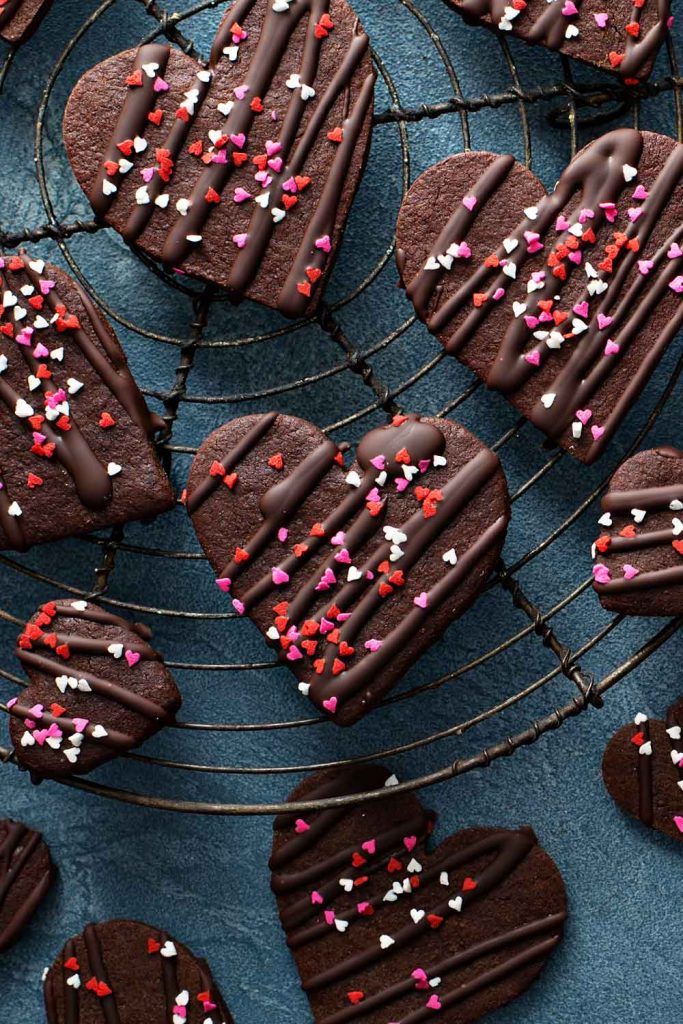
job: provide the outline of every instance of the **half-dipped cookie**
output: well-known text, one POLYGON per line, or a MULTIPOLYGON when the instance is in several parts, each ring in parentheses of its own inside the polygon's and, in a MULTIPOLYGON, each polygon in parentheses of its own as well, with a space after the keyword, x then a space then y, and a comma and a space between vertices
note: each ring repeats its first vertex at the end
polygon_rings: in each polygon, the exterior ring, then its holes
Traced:
POLYGON ((225 424, 204 440, 192 465, 185 500, 199 539, 217 575, 217 586, 230 595, 235 610, 252 618, 282 660, 299 677, 299 689, 338 724, 351 724, 367 712, 481 592, 500 555, 510 515, 506 482, 497 456, 462 426, 450 420, 403 414, 366 434, 357 447, 355 462, 311 422, 272 413, 245 417, 225 424))
POLYGON ((608 610, 633 615, 678 615, 683 613, 683 452, 670 446, 640 452, 622 464, 615 473, 601 502, 602 513, 598 521, 602 531, 593 545, 593 567, 594 587, 603 606, 608 610))
POLYGON ((73 600, 45 603, 31 619, 18 638, 17 655, 30 681, 21 696, 6 702, 11 714, 10 733, 18 762, 37 776, 58 777, 85 773, 140 744, 165 725, 172 723, 181 703, 180 693, 160 654, 150 645, 151 631, 142 624, 129 622, 87 601, 73 600))
MULTIPOLYGON (((429 840, 436 819, 412 793, 397 793, 388 797, 322 811, 286 814, 276 818, 271 862, 272 882, 282 922, 316 1024, 385 1024, 389 1021, 413 1024, 437 1020, 446 1024, 469 1024, 519 996, 536 978, 562 938, 567 909, 564 888, 559 871, 530 828, 470 828, 446 837, 437 847, 429 840)), ((389 787, 397 781, 383 767, 370 765, 322 773, 307 778, 290 796, 291 801, 324 800, 389 787)))
POLYGON ((24 550, 30 546, 137 519, 151 518, 173 506, 173 492, 154 451, 153 436, 164 423, 150 414, 112 329, 78 285, 60 269, 25 255, 0 257, 0 549, 24 550))
POLYGON ((642 713, 637 714, 632 725, 622 727, 610 741, 605 751, 602 768, 606 787, 613 798, 624 811, 651 827, 678 841, 683 841, 683 702, 679 702, 668 709, 665 720, 653 719, 642 713))
POLYGON ((292 317, 315 311, 340 245, 346 219, 363 171, 370 140, 375 76, 371 62, 368 38, 346 0, 238 0, 230 6, 220 23, 207 68, 167 44, 153 43, 111 57, 85 74, 70 96, 64 119, 64 137, 70 162, 97 215, 157 260, 228 289, 235 297, 249 297, 292 317))
POLYGON ((45 976, 44 989, 46 1016, 48 1024, 184 1024, 233 1024, 233 1019, 205 961, 197 957, 185 946, 162 930, 137 921, 111 920, 101 923, 87 925, 82 933, 69 940, 45 976))
POLYGON ((6 819, 0 821, 0 954, 15 942, 48 892, 54 879, 54 870, 48 847, 40 834, 19 822, 6 819))
POLYGON ((624 419, 683 322, 683 145, 663 135, 620 128, 590 143, 573 158, 550 195, 532 172, 507 155, 462 152, 426 170, 410 189, 401 209, 397 226, 398 262, 402 282, 419 316, 447 350, 475 372, 490 387, 498 390, 547 436, 583 462, 594 462, 624 419))

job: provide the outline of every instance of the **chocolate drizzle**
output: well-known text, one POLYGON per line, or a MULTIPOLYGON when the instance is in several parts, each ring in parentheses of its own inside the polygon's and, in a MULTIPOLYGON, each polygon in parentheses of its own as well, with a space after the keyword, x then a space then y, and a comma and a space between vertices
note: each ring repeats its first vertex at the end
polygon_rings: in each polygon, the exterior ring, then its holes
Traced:
POLYGON ((15 821, 0 821, 0 953, 12 945, 49 890, 53 873, 49 854, 40 834, 15 821))
MULTIPOLYGON (((144 198, 136 201, 120 230, 126 241, 146 243, 143 234, 149 225, 161 238, 159 256, 168 267, 179 267, 196 252, 209 219, 220 216, 220 202, 228 203, 227 187, 237 170, 232 155, 247 155, 241 138, 247 139, 262 108, 254 108, 252 99, 265 99, 278 83, 278 76, 288 74, 287 57, 292 41, 304 25, 303 50, 299 67, 288 69, 309 90, 318 82, 329 32, 339 31, 330 18, 330 0, 298 0, 283 11, 263 0, 237 0, 222 20, 213 45, 208 69, 197 69, 191 100, 186 100, 156 152, 169 161, 170 173, 145 177, 144 198), (214 130, 223 136, 218 159, 209 159, 196 170, 184 146, 210 96, 220 95, 237 85, 231 61, 239 61, 234 25, 258 41, 248 43, 249 54, 236 100, 219 104, 214 130), (180 161, 194 185, 181 199, 186 208, 168 217, 169 192, 175 204, 174 177, 180 161)), ((253 202, 247 223, 237 228, 247 242, 236 249, 223 284, 239 296, 250 291, 278 229, 276 217, 284 218, 288 188, 282 187, 302 174, 325 130, 335 126, 330 120, 341 97, 346 97, 346 111, 324 181, 313 183, 319 198, 301 228, 301 239, 273 304, 288 316, 300 316, 311 303, 311 286, 331 265, 330 249, 315 245, 318 239, 339 234, 338 213, 353 158, 371 112, 376 75, 368 63, 369 43, 357 20, 339 66, 319 96, 304 97, 302 87, 292 87, 275 127, 278 157, 260 197, 265 203, 253 202), (365 66, 366 70, 349 108, 352 85, 365 66)), ((98 216, 106 217, 112 209, 116 220, 121 188, 138 151, 132 151, 122 173, 110 167, 121 162, 121 144, 143 140, 157 99, 157 90, 175 89, 175 82, 165 83, 163 75, 170 69, 170 48, 159 44, 147 44, 137 51, 122 111, 95 176, 91 178, 87 193, 98 216)), ((211 278, 211 272, 193 259, 190 272, 211 278)), ((313 202, 302 195, 299 211, 313 202)))
MULTIPOLYGON (((460 466, 454 465, 432 485, 430 467, 447 464, 445 437, 436 422, 411 415, 390 426, 371 431, 358 445, 356 482, 340 498, 328 516, 282 556, 273 547, 294 522, 299 532, 301 511, 319 488, 333 486, 329 475, 340 471, 338 446, 324 439, 285 476, 261 494, 258 503, 261 521, 249 538, 242 538, 231 560, 217 567, 219 581, 233 594, 240 611, 258 615, 265 602, 272 602, 280 579, 294 581, 295 591, 287 596, 287 628, 278 627, 280 633, 310 629, 313 622, 322 629, 331 604, 340 617, 334 643, 316 657, 313 674, 306 660, 287 657, 288 645, 278 645, 282 656, 302 680, 312 682, 311 697, 320 708, 333 696, 343 705, 362 692, 404 650, 410 638, 424 627, 425 615, 434 615, 504 539, 508 518, 505 508, 483 523, 479 535, 446 567, 376 645, 360 650, 371 626, 377 629, 388 594, 393 593, 392 581, 408 582, 439 539, 501 471, 496 456, 483 446, 460 466), (434 487, 435 503, 428 515, 419 502, 402 523, 389 526, 389 499, 382 490, 398 477, 406 460, 423 470, 418 480, 424 492, 434 487), (399 546, 387 538, 369 547, 379 530, 403 537, 399 546), (354 659, 340 671, 338 651, 358 651, 354 659), (336 576, 343 562, 353 566, 345 582, 336 576), (234 587, 246 573, 249 579, 238 592, 234 587), (325 578, 336 580, 334 589, 320 583, 325 578), (263 569, 256 570, 262 559, 267 559, 263 569)), ((188 510, 195 518, 221 482, 221 468, 237 476, 236 495, 240 492, 239 465, 265 438, 268 445, 276 445, 276 417, 270 415, 253 421, 235 446, 206 472, 191 475, 187 499, 188 510)))
MULTIPOLYGON (((488 1010, 498 1003, 490 1001, 499 983, 505 983, 533 963, 539 968, 560 940, 566 915, 563 899, 556 899, 550 887, 546 913, 525 910, 525 900, 532 896, 523 879, 533 876, 533 885, 546 885, 548 869, 531 830, 474 829, 466 838, 452 837, 430 854, 424 847, 433 825, 433 815, 423 811, 415 797, 389 796, 377 804, 318 812, 301 819, 292 814, 277 818, 271 867, 273 889, 278 897, 281 919, 302 974, 302 984, 312 1002, 315 1019, 322 1024, 341 1024, 370 1016, 373 1024, 388 1019, 405 1023, 433 1019, 435 1009, 445 1009, 486 990, 488 1010), (500 892, 504 906, 515 898, 520 909, 491 935, 477 925, 476 902, 485 903, 482 913, 491 926, 500 892), (449 954, 428 965, 423 960, 421 941, 432 951, 434 928, 449 954), (437 993, 440 1006, 425 1005, 430 991, 437 993), (400 980, 391 984, 392 963, 400 980), (415 967, 426 983, 416 985, 415 967), (352 1000, 346 995, 351 989, 360 997, 352 1000), (426 981, 440 978, 433 990, 426 981)), ((388 772, 372 765, 312 777, 289 798, 313 800, 380 787, 386 783, 388 772)))
MULTIPOLYGON (((582 0, 574 0, 572 13, 567 13, 564 0, 549 0, 545 3, 531 3, 508 22, 510 10, 515 11, 506 0, 450 0, 451 4, 467 18, 484 19, 492 27, 499 27, 523 38, 530 43, 542 45, 552 50, 566 50, 573 56, 592 63, 603 30, 596 26, 592 10, 582 12, 582 0)), ((637 35, 627 32, 625 11, 623 25, 614 26, 623 32, 623 52, 610 51, 606 42, 600 63, 616 71, 625 79, 645 78, 665 37, 671 9, 669 0, 649 0, 657 9, 656 19, 645 32, 639 31, 637 35), (621 59, 614 63, 614 56, 621 59)), ((647 0, 632 5, 628 23, 642 29, 643 16, 647 0)), ((609 34, 610 41, 614 42, 614 29, 609 34)), ((619 13, 626 4, 620 4, 617 9, 619 13)), ((611 21, 615 21, 619 15, 612 15, 611 21)))
POLYGON ((233 1024, 233 1020, 205 962, 194 957, 190 951, 166 933, 141 922, 116 920, 86 926, 82 934, 69 941, 45 977, 44 994, 48 1024, 80 1024, 81 1019, 101 1019, 104 1024, 128 1024, 144 1020, 146 1024, 169 1024, 181 1015, 187 1024, 233 1024))
POLYGON ((8 0, 0 9, 0 30, 7 26, 12 19, 19 10, 24 0, 8 0))
POLYGON ((485 371, 486 383, 513 398, 523 395, 525 413, 534 424, 588 462, 597 457, 683 322, 683 304, 679 304, 655 337, 649 350, 614 401, 614 408, 600 424, 590 422, 598 431, 588 444, 575 445, 583 430, 576 411, 586 409, 625 358, 663 300, 670 296, 672 283, 681 280, 683 228, 677 225, 652 254, 645 249, 683 175, 683 145, 673 146, 653 183, 648 182, 644 200, 622 232, 614 255, 589 275, 586 287, 576 296, 576 275, 585 271, 581 252, 577 264, 565 258, 585 242, 578 242, 576 229, 585 234, 589 223, 594 245, 601 231, 609 231, 607 216, 617 202, 625 202, 626 168, 635 174, 643 156, 644 136, 640 131, 619 128, 583 149, 564 171, 552 194, 544 196, 489 258, 470 273, 457 260, 452 272, 459 272, 457 289, 444 298, 444 253, 465 241, 492 197, 506 180, 515 164, 511 157, 495 157, 468 192, 475 202, 471 209, 459 205, 432 247, 427 263, 409 280, 405 281, 405 253, 398 251, 399 268, 417 312, 450 353, 457 354, 469 344, 502 303, 491 299, 492 295, 504 296, 534 253, 547 246, 551 227, 559 234, 547 261, 553 268, 563 250, 562 277, 544 270, 542 281, 514 293, 519 299, 501 331, 502 337, 485 371), (547 311, 566 290, 571 292, 570 311, 556 311, 577 327, 569 336, 558 330, 554 344, 548 339, 555 325, 547 311), (531 404, 525 398, 540 372, 544 383, 531 404), (553 376, 543 372, 548 365, 558 366, 553 376), (541 332, 544 315, 551 325, 541 332), (647 255, 647 270, 639 269, 647 255))

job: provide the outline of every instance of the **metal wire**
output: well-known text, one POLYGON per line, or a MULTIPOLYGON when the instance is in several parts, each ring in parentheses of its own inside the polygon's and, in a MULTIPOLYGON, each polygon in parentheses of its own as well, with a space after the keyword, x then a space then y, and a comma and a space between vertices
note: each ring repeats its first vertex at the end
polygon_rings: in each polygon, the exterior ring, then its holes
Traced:
MULTIPOLYGON (((363 350, 353 343, 338 316, 378 279, 393 256, 395 241, 391 236, 377 261, 357 287, 333 304, 323 303, 316 317, 256 335, 235 338, 206 338, 206 329, 213 309, 227 299, 218 289, 178 280, 134 248, 130 255, 186 297, 191 312, 188 336, 170 336, 134 323, 96 292, 70 248, 70 239, 106 229, 93 219, 60 223, 56 212, 46 157, 46 115, 53 91, 75 49, 103 14, 119 2, 139 3, 155 23, 144 42, 162 35, 200 62, 204 56, 180 26, 197 14, 220 5, 222 0, 202 0, 181 13, 170 13, 154 0, 103 0, 60 53, 42 93, 35 125, 35 158, 46 223, 35 227, 0 232, 0 244, 5 247, 55 239, 71 272, 110 319, 148 341, 178 348, 177 367, 170 387, 145 392, 162 403, 165 426, 158 448, 168 470, 175 459, 193 455, 197 446, 173 442, 175 427, 184 404, 219 406, 262 401, 352 373, 368 391, 369 401, 323 429, 331 434, 381 412, 391 415, 400 409, 400 397, 435 372, 445 357, 443 349, 393 387, 377 372, 374 357, 387 352, 414 325, 413 315, 363 350), (319 371, 248 392, 210 395, 189 392, 189 383, 199 349, 239 349, 293 335, 305 327, 323 332, 340 351, 340 359, 319 371)), ((518 705, 562 676, 577 690, 571 700, 532 722, 527 728, 437 770, 402 783, 397 790, 412 791, 490 764, 533 742, 591 706, 600 708, 605 692, 652 655, 680 628, 680 619, 670 621, 599 681, 583 668, 582 660, 623 624, 623 616, 615 616, 574 651, 561 637, 552 622, 586 592, 591 580, 583 581, 544 612, 524 593, 517 575, 561 537, 597 499, 613 468, 558 525, 510 565, 500 564, 487 589, 500 588, 524 617, 526 623, 493 646, 436 679, 428 680, 385 698, 383 706, 411 701, 447 686, 534 637, 547 648, 556 663, 551 669, 487 708, 431 734, 385 749, 340 760, 271 766, 196 763, 131 753, 125 759, 158 769, 223 776, 290 775, 317 769, 395 757, 458 737, 518 705)), ((519 116, 525 162, 532 167, 532 136, 528 112, 529 104, 549 103, 548 120, 559 130, 568 130, 570 156, 577 152, 579 131, 628 112, 637 126, 641 101, 666 93, 672 94, 675 134, 683 141, 683 108, 677 59, 672 41, 668 41, 669 76, 633 88, 611 80, 581 85, 574 82, 570 62, 562 58, 563 80, 551 85, 523 85, 508 42, 498 39, 512 84, 506 91, 474 97, 464 96, 446 47, 422 11, 410 0, 397 0, 424 32, 442 63, 453 94, 442 101, 413 108, 402 106, 397 86, 378 52, 372 54, 391 105, 374 116, 375 127, 396 130, 400 149, 402 198, 410 181, 409 124, 453 114, 459 117, 463 148, 471 147, 470 114, 514 104, 519 116)), ((88 591, 40 572, 12 557, 0 554, 0 565, 47 587, 131 613, 201 622, 236 619, 234 613, 156 607, 114 597, 107 591, 120 552, 179 563, 204 560, 201 552, 163 549, 125 541, 125 529, 118 527, 105 539, 93 535, 76 542, 96 554, 93 589, 88 591)), ((186 812, 220 814, 273 814, 286 809, 283 803, 238 803, 175 799, 73 778, 63 784, 131 804, 186 812)), ((238 722, 177 722, 175 727, 185 733, 259 733, 333 726, 319 715, 290 721, 238 722)), ((168 666, 178 671, 267 672, 278 665, 273 661, 233 664, 170 661, 168 666)), ((632 440, 629 453, 641 446, 683 374, 682 355, 645 423, 632 440)), ((511 495, 514 504, 556 468, 566 456, 560 451, 551 454, 511 495)), ((305 811, 383 797, 384 789, 345 797, 286 805, 290 810, 305 811)), ((475 379, 444 405, 437 415, 448 415, 469 401, 481 386, 475 379)), ((490 446, 499 451, 529 428, 521 418, 490 446)), ((15 51, 0 59, 0 91, 5 84, 15 51)), ((14 687, 26 685, 23 678, 0 668, 0 680, 14 687)), ((0 608, 0 621, 21 625, 11 610, 0 608)), ((0 746, 0 762, 13 762, 12 751, 0 746)))

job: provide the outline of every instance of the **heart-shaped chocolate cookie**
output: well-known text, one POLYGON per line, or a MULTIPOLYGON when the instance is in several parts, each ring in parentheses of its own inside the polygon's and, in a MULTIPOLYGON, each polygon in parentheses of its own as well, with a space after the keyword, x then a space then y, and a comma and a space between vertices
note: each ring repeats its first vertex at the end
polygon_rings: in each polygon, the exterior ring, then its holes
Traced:
POLYGON ((633 725, 622 727, 610 741, 605 751, 602 768, 606 788, 621 808, 647 825, 679 841, 683 841, 683 702, 679 701, 668 710, 666 720, 652 719, 641 713, 635 716, 633 725))
POLYGON ((598 521, 602 532, 593 545, 594 585, 603 606, 609 610, 632 615, 683 615, 683 452, 670 446, 640 452, 622 464, 614 474, 601 504, 603 512, 598 521))
POLYGON ((51 887, 54 877, 54 871, 49 850, 41 835, 19 822, 5 819, 0 821, 0 954, 14 943, 51 887))
POLYGON ((617 428, 683 322, 683 145, 661 135, 621 128, 591 143, 574 157, 549 196, 534 175, 509 156, 464 152, 430 168, 413 184, 402 207, 397 227, 398 263, 402 280, 419 316, 447 349, 492 387, 498 389, 535 425, 582 462, 592 463, 617 428))
POLYGON ((150 44, 113 56, 88 72, 73 90, 64 117, 64 139, 71 164, 97 215, 157 260, 293 316, 312 312, 320 300, 365 163, 370 139, 375 75, 371 64, 368 38, 345 0, 237 0, 224 15, 215 38, 208 69, 166 45, 150 44))
MULTIPOLYGON (((271 859, 272 887, 277 897, 280 916, 317 1024, 385 1024, 389 1021, 414 1024, 437 1019, 444 1024, 466 1024, 516 998, 532 983, 561 939, 567 913, 563 881, 553 861, 538 844, 532 829, 473 828, 451 835, 433 850, 428 842, 435 820, 415 795, 402 793, 355 806, 277 818, 271 859)), ((311 776, 291 794, 290 800, 314 800, 378 789, 396 782, 381 766, 365 766, 311 776)))
POLYGON ((0 37, 11 44, 17 45, 26 41, 34 32, 52 5, 53 0, 0 0, 0 37))
POLYGON ((300 681, 299 688, 339 724, 351 724, 375 705, 421 654, 472 603, 484 585, 500 554, 510 514, 506 482, 497 457, 466 429, 451 420, 402 415, 364 435, 352 465, 345 465, 344 453, 312 423, 273 413, 237 419, 219 428, 203 442, 191 468, 185 500, 199 539, 218 576, 217 585, 231 596, 237 612, 250 615, 300 681))
POLYGON ((128 920, 111 920, 101 923, 87 925, 82 934, 70 939, 45 976, 44 991, 46 1015, 48 1024, 159 1024, 233 1024, 233 1019, 204 960, 198 958, 186 947, 163 931, 141 922, 128 920))
POLYGON ((517 36, 530 44, 538 44, 597 67, 617 73, 628 84, 636 84, 649 76, 658 51, 665 38, 671 18, 670 0, 637 0, 634 4, 616 0, 587 3, 580 0, 445 0, 449 5, 467 20, 517 36))
POLYGON ((151 631, 144 625, 128 622, 91 603, 76 601, 46 603, 29 621, 18 639, 17 655, 31 682, 21 696, 6 703, 11 713, 10 734, 19 763, 37 776, 58 777, 85 773, 124 752, 135 747, 173 720, 182 702, 178 689, 162 658, 150 645, 151 631))
POLYGON ((24 550, 32 545, 155 515, 173 506, 175 498, 150 441, 163 422, 149 413, 113 331, 75 282, 60 269, 24 255, 0 257, 0 549, 24 550))

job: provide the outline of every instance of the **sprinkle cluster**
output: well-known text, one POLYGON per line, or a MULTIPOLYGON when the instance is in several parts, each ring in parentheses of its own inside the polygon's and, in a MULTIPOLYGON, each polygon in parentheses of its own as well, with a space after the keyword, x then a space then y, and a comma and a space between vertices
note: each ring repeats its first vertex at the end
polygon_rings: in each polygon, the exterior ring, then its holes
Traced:
MULTIPOLYGON (((634 718, 634 723, 637 730, 631 737, 630 741, 638 749, 638 754, 644 757, 651 757, 653 753, 653 744, 648 732, 647 737, 643 728, 649 722, 647 714, 638 712, 634 718)), ((683 751, 675 748, 673 744, 681 740, 682 730, 680 725, 675 724, 666 727, 666 733, 671 742, 671 749, 670 754, 672 762, 679 770, 683 772, 683 751)), ((672 816, 672 820, 679 832, 683 833, 683 815, 678 814, 672 816)), ((677 783, 678 787, 683 791, 683 776, 677 783)))
MULTIPOLYGON (((638 529, 645 521, 648 515, 647 510, 633 507, 630 512, 633 521, 627 524, 616 533, 618 537, 630 540, 640 536, 638 529)), ((674 515, 671 519, 670 543, 672 548, 678 555, 683 556, 683 522, 679 516, 674 515)), ((602 533, 593 544, 591 552, 594 561, 601 555, 608 554, 614 540, 609 533, 602 533)), ((596 583, 602 585, 612 582, 613 578, 610 568, 602 562, 596 562, 593 567, 593 576, 596 583)), ((634 579, 642 570, 635 564, 627 560, 621 565, 621 572, 626 580, 634 579)), ((600 526, 610 528, 613 524, 612 513, 606 512, 597 520, 600 526)), ((673 499, 668 506, 670 512, 683 512, 683 500, 673 499)), ((662 510, 651 510, 650 514, 660 514, 662 510)))

